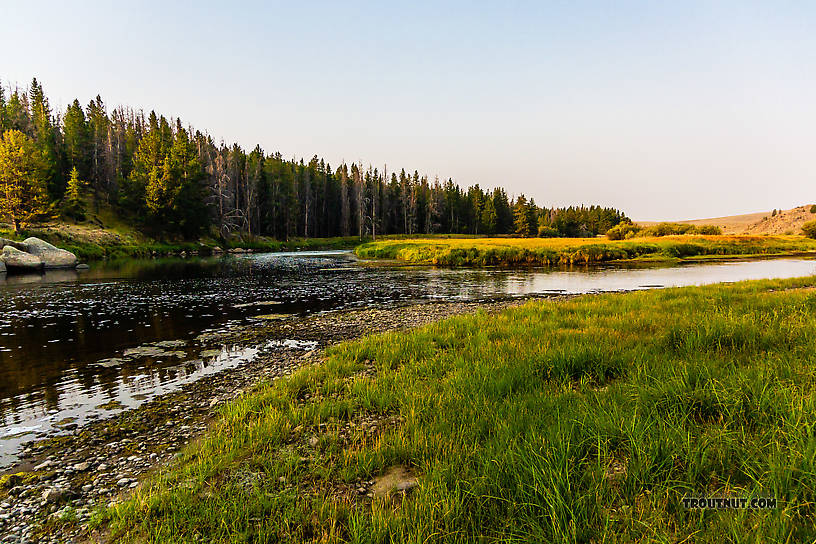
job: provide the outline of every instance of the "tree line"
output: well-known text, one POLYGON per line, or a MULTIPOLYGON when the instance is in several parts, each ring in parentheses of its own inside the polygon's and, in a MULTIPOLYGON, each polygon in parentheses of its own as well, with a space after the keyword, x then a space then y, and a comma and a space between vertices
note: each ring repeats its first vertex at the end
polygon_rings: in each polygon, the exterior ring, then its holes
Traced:
POLYGON ((316 155, 308 161, 283 158, 280 153, 267 153, 258 146, 248 152, 239 145, 215 141, 210 135, 182 124, 181 120, 119 106, 109 111, 99 95, 83 107, 76 99, 62 112, 53 112, 40 83, 35 78, 27 90, 0 87, 0 214, 17 229, 38 218, 60 216, 83 220, 89 210, 107 206, 125 221, 152 235, 193 238, 208 232, 225 238, 235 235, 263 235, 283 239, 294 237, 373 236, 384 234, 514 234, 524 236, 593 236, 629 219, 619 210, 598 206, 558 208, 540 207, 523 195, 510 199, 503 188, 484 190, 477 184, 464 189, 451 180, 432 179, 417 172, 343 163, 334 168, 316 155))

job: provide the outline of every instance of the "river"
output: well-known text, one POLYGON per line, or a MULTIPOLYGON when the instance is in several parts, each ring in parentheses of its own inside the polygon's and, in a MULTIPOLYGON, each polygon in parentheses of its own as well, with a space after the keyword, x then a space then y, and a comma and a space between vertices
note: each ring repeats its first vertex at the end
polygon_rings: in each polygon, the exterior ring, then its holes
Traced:
MULTIPOLYGON (((218 331, 262 320, 356 307, 442 299, 475 300, 549 293, 583 293, 694 285, 751 279, 796 277, 816 274, 816 260, 786 259, 664 266, 609 266, 514 270, 442 269, 359 263, 349 252, 298 252, 188 259, 134 260, 94 263, 88 271, 49 271, 42 275, 0 277, 0 466, 11 463, 22 443, 57 432, 67 432, 81 424, 132 407, 210 373, 236 367, 256 353, 254 346, 211 346, 205 341, 218 331)), ((290 338, 290 345, 297 345, 299 338, 290 338)))

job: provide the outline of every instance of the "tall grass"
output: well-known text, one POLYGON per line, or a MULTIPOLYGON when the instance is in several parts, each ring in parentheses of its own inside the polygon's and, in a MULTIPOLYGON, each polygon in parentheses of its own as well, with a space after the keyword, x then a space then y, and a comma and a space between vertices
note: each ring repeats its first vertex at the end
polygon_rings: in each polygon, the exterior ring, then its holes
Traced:
POLYGON ((638 259, 662 260, 716 257, 778 255, 816 251, 816 241, 797 236, 665 236, 639 238, 627 240, 583 239, 517 239, 505 238, 388 240, 369 243, 358 246, 355 251, 358 256, 364 258, 395 259, 411 263, 453 266, 550 265, 588 263, 638 259))
POLYGON ((331 348, 324 363, 299 370, 291 377, 263 385, 223 408, 206 439, 188 448, 178 463, 105 517, 114 538, 134 542, 292 542, 313 541, 369 543, 404 542, 812 542, 816 536, 816 293, 816 277, 582 297, 563 302, 537 301, 507 311, 457 317, 415 330, 372 336, 331 348), (400 503, 357 495, 358 481, 371 479, 395 465, 409 466, 418 476, 418 487, 400 503), (683 496, 778 497, 776 510, 685 510, 683 496), (348 424, 367 416, 390 417, 375 433, 348 424))

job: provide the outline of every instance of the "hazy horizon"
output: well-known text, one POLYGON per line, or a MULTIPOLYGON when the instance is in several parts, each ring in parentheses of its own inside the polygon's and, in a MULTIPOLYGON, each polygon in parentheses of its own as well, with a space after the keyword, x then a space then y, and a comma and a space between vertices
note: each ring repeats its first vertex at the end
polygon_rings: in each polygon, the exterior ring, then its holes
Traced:
POLYGON ((525 193, 541 205, 600 204, 618 207, 637 220, 682 220, 786 209, 816 201, 809 187, 816 173, 813 156, 816 80, 814 74, 816 6, 801 4, 770 5, 752 2, 686 3, 666 7, 629 1, 608 7, 586 2, 541 5, 518 2, 507 5, 421 3, 398 7, 361 3, 268 4, 144 3, 122 7, 93 2, 70 4, 0 5, 2 56, 0 82, 25 87, 37 76, 57 111, 77 97, 83 104, 100 93, 109 108, 120 105, 176 116, 217 139, 306 159, 316 154, 336 166, 341 160, 413 170, 466 185, 503 186, 512 194, 525 193))

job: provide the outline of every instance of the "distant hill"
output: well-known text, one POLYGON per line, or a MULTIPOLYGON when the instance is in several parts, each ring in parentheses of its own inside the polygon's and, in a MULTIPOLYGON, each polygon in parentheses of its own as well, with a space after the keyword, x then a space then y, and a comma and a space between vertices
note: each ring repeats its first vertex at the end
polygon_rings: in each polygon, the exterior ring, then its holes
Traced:
MULTIPOLYGON (((776 215, 771 211, 721 217, 678 221, 671 221, 675 223, 698 225, 716 225, 722 228, 724 234, 751 234, 755 235, 768 234, 801 234, 801 227, 805 222, 816 219, 816 214, 810 213, 811 204, 787 210, 778 210, 776 215)), ((638 225, 645 226, 659 224, 655 221, 637 221, 638 225)))

